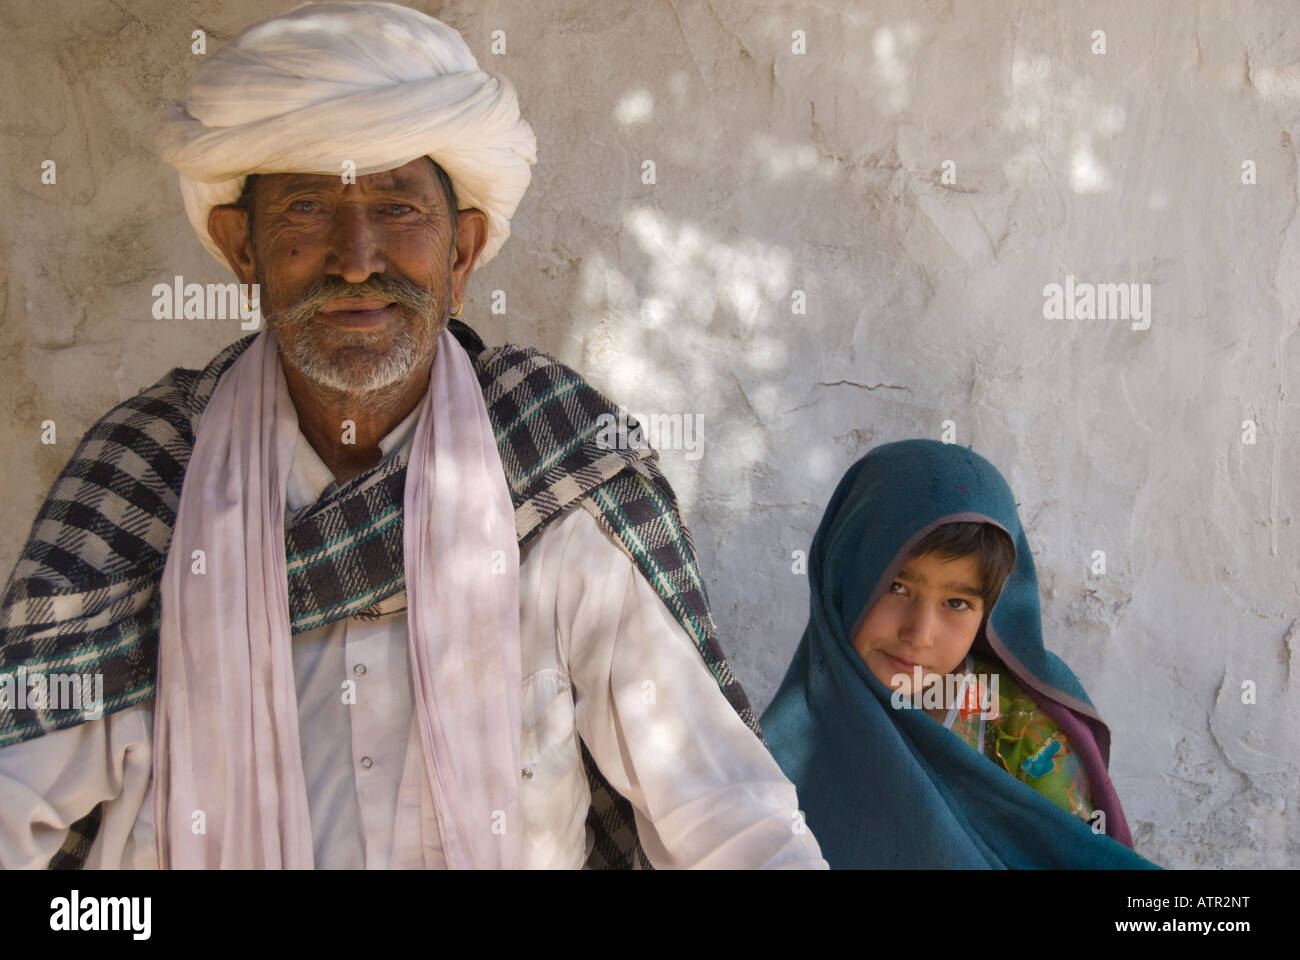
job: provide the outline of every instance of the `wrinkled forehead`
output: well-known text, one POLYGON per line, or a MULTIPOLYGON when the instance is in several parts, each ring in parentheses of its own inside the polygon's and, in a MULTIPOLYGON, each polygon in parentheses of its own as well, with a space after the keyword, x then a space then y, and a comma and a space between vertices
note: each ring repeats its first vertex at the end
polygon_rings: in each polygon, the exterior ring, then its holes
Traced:
POLYGON ((277 187, 344 188, 354 183, 362 189, 397 189, 419 192, 437 189, 439 181, 434 163, 431 157, 424 156, 388 170, 355 176, 301 172, 270 173, 258 175, 259 182, 266 184, 268 188, 277 187))

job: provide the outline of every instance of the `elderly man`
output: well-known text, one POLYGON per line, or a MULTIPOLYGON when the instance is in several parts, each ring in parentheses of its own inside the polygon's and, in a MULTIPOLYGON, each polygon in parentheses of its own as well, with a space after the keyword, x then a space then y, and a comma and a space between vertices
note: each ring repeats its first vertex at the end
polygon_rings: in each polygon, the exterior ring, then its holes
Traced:
POLYGON ((200 371, 180 369, 110 412, 87 433, 42 508, 4 597, 0 676, 72 670, 104 677, 102 716, 39 702, 0 708, 0 865, 126 867, 825 867, 719 648, 688 532, 650 449, 600 441, 599 417, 615 408, 569 369, 531 348, 488 348, 457 318, 470 273, 499 250, 535 162, 535 141, 508 82, 482 72, 458 33, 437 20, 395 4, 310 5, 250 28, 200 67, 185 104, 168 117, 158 142, 179 173, 186 211, 202 242, 246 284, 259 283, 269 329, 231 345, 200 371))

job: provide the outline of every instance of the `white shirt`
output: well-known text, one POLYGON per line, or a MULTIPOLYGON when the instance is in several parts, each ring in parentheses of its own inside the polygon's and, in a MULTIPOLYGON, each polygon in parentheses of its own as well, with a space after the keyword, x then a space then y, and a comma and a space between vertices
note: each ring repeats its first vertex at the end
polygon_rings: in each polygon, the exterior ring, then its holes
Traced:
MULTIPOLYGON (((579 750, 579 736, 612 786, 633 804, 641 843, 655 868, 828 867, 798 814, 795 790, 757 738, 730 707, 693 643, 634 565, 579 505, 551 523, 520 552, 523 867, 580 868, 590 849, 585 821, 591 797, 579 750)), ((292 637, 302 752, 317 868, 386 868, 392 856, 393 818, 413 710, 406 615, 404 610, 376 622, 349 617, 292 637)), ((157 868, 152 801, 152 701, 0 749, 0 868, 44 867, 63 843, 70 825, 103 801, 101 828, 85 865, 91 868, 157 868)), ((316 501, 334 478, 300 432, 288 485, 287 512, 316 501)), ((419 407, 379 443, 385 457, 409 445, 419 407)))

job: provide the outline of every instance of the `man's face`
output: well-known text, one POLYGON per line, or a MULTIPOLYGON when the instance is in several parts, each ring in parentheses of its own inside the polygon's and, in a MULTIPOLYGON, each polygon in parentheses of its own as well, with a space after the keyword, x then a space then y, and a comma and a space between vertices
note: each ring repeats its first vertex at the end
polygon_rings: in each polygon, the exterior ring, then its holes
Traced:
POLYGON ((255 186, 252 225, 252 252, 257 283, 261 284, 262 308, 286 364, 319 386, 348 393, 369 392, 401 381, 430 360, 451 308, 452 216, 431 161, 423 157, 393 170, 359 177, 349 185, 338 176, 302 174, 262 175, 255 186))
POLYGON ((983 616, 982 584, 976 555, 952 559, 927 554, 910 559, 862 622, 853 639, 853 646, 876 678, 892 689, 901 689, 904 696, 912 696, 912 669, 919 664, 923 676, 952 674, 962 664, 977 635, 983 616), (900 687, 892 681, 899 673, 908 677, 900 687))

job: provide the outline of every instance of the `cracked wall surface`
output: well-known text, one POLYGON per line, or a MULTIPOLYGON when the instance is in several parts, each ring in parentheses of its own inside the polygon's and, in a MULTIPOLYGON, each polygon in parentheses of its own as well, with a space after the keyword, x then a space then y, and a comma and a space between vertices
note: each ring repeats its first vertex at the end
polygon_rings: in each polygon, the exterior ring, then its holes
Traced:
MULTIPOLYGON (((661 454, 695 537, 724 647, 758 709, 772 697, 808 617, 807 579, 791 571, 840 475, 874 445, 911 436, 939 437, 944 423, 1001 469, 1016 494, 1040 575, 1046 642, 1077 671, 1113 732, 1112 771, 1141 852, 1166 867, 1300 866, 1300 698, 1293 664, 1300 612, 1296 512, 1300 287, 1296 130, 1300 104, 1300 14, 1292 3, 761 3, 751 1, 525 4, 491 1, 416 4, 460 29, 484 68, 508 76, 537 135, 539 161, 501 256, 472 278, 464 316, 490 342, 528 343, 558 356, 631 411, 702 415, 702 457, 669 448, 661 454), (1044 286, 1077 282, 1151 284, 1150 329, 1135 331, 1127 320, 1044 319, 1044 286), (490 54, 491 31, 505 31, 506 53, 490 54), (494 290, 506 292, 506 313, 492 313, 494 290)), ((240 334, 232 323, 153 320, 151 289, 156 282, 229 280, 187 228, 174 176, 151 147, 164 98, 180 96, 197 66, 190 31, 205 29, 211 50, 253 21, 296 3, 10 2, 0 5, 5 218, 0 223, 0 391, 11 414, 3 423, 4 571, 11 570, 40 503, 83 432, 109 408, 178 366, 199 367, 240 334), (58 444, 38 442, 43 420, 57 422, 58 444), (44 160, 57 161, 57 184, 40 183, 44 160)))

